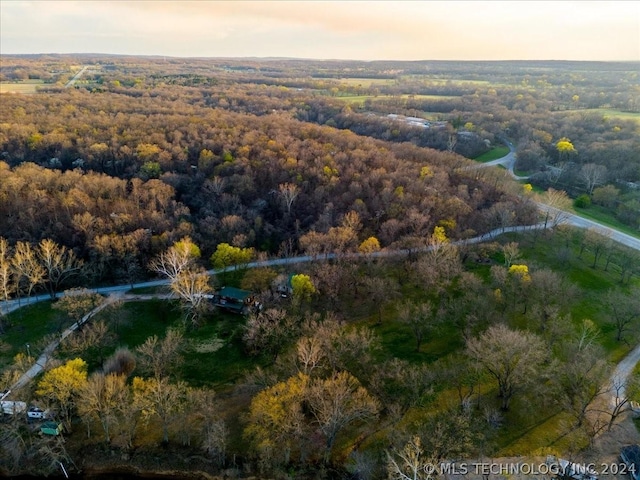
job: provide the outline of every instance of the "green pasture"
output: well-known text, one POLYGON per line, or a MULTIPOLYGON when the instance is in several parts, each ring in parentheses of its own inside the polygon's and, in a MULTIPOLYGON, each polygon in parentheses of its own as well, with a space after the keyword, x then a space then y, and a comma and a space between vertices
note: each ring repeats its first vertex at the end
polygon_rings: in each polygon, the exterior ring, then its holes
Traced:
MULTIPOLYGON (((248 371, 263 363, 263 359, 250 357, 245 354, 241 340, 245 319, 241 316, 219 311, 209 313, 203 318, 201 327, 193 328, 184 325, 182 313, 177 302, 164 300, 150 300, 146 301, 132 301, 122 304, 117 310, 101 315, 107 322, 114 337, 110 352, 119 347, 128 347, 131 351, 142 344, 149 336, 156 335, 162 339, 169 327, 183 330, 185 340, 183 356, 184 361, 179 372, 180 377, 194 386, 211 385, 228 385, 238 380, 248 371)), ((98 358, 89 358, 88 363, 96 365, 98 358)))

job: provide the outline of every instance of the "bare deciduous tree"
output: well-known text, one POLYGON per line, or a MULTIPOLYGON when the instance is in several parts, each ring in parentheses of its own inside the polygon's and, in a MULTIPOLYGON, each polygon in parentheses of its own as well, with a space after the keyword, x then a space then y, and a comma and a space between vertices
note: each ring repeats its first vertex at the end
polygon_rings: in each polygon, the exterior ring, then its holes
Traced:
POLYGON ((370 418, 376 415, 380 408, 379 402, 368 393, 365 388, 361 386, 357 379, 347 372, 341 372, 328 379, 314 379, 309 385, 306 396, 311 411, 319 428, 326 440, 325 461, 329 460, 337 435, 348 425, 356 421, 370 418))
POLYGON ((545 217, 544 228, 550 225, 554 229, 564 222, 567 218, 568 214, 567 211, 571 206, 571 201, 565 191, 557 190, 549 188, 542 197, 541 200, 546 206, 544 209, 545 217))
POLYGON ((297 185, 290 183, 279 184, 278 190, 281 197, 286 207, 287 215, 291 214, 291 209, 294 202, 300 193, 297 185))
POLYGON ((182 360, 181 353, 183 345, 183 335, 177 330, 171 328, 168 329, 165 337, 160 341, 156 335, 149 338, 142 344, 135 349, 138 354, 139 364, 143 370, 152 372, 155 378, 158 379, 168 376, 171 371, 179 365, 182 360))
POLYGON ((186 408, 185 399, 186 392, 188 388, 186 384, 182 382, 171 384, 167 378, 157 378, 143 379, 139 377, 134 377, 132 386, 134 399, 142 406, 141 412, 143 421, 147 421, 151 418, 155 418, 160 422, 162 430, 162 443, 166 444, 169 440, 169 429, 173 422, 179 418, 181 412, 186 408))
POLYGON ((540 374, 540 367, 546 357, 546 349, 541 338, 529 332, 513 330, 502 324, 498 324, 490 327, 478 338, 467 340, 467 351, 469 356, 480 364, 498 383, 498 394, 501 399, 501 406, 502 410, 508 410, 512 398, 521 388, 540 374))
POLYGON ((519 244, 516 242, 510 242, 501 246, 502 254, 503 252, 505 266, 508 268, 513 264, 513 262, 521 258, 521 253, 519 249, 519 244))
POLYGON ((604 359, 604 355, 600 348, 593 344, 581 348, 577 345, 569 346, 567 350, 567 361, 560 365, 555 375, 555 383, 557 390, 558 400, 563 409, 571 414, 575 421, 577 427, 581 427, 587 418, 590 409, 594 408, 594 402, 600 397, 609 391, 610 386, 609 381, 610 367, 604 359))
POLYGON ((90 312, 100 305, 104 301, 104 297, 87 289, 79 288, 73 288, 65 291, 63 295, 52 307, 63 312, 73 321, 78 322, 90 312))
POLYGON ((192 241, 189 237, 185 237, 157 257, 150 263, 149 268, 153 271, 167 277, 172 281, 176 279, 181 272, 193 266, 195 261, 200 255, 200 250, 192 241))
POLYGON ((587 163, 580 168, 579 177, 584 185, 589 195, 591 196, 595 187, 604 183, 607 176, 607 168, 603 165, 592 163, 587 163))
POLYGON ((103 430, 106 443, 111 442, 113 428, 120 420, 117 414, 119 405, 128 400, 128 388, 126 384, 126 378, 122 375, 95 373, 89 377, 80 394, 77 401, 78 413, 87 426, 87 436, 90 436, 90 426, 93 420, 98 420, 103 430))
POLYGON ((111 356, 106 359, 103 365, 103 372, 105 375, 114 374, 120 375, 127 377, 132 373, 136 365, 136 360, 134 355, 127 347, 120 347, 111 356))
POLYGON ((59 245, 50 239, 44 239, 38 244, 36 254, 46 273, 45 279, 50 294, 53 299, 56 292, 64 281, 70 277, 79 274, 83 266, 83 262, 76 257, 75 253, 64 246, 59 245))
POLYGON ((423 341, 433 331, 436 326, 437 313, 433 305, 429 302, 418 304, 414 304, 410 302, 405 302, 401 307, 398 314, 398 320, 409 327, 413 333, 416 339, 416 352, 419 352, 423 341))
POLYGON ((605 304, 610 314, 609 323, 613 324, 616 334, 616 340, 619 342, 623 340, 625 335, 635 331, 640 320, 640 288, 636 287, 631 289, 628 293, 615 289, 609 291, 605 296, 605 304))
POLYGON ((199 270, 189 270, 182 271, 171 281, 170 286, 172 292, 180 299, 182 307, 185 313, 186 320, 193 326, 199 326, 201 315, 208 305, 205 295, 209 294, 212 290, 210 283, 210 277, 203 269, 199 270))
POLYGON ((23 277, 27 283, 27 296, 30 296, 34 288, 45 280, 46 273, 45 269, 39 262, 35 251, 32 249, 30 244, 25 242, 18 242, 15 247, 12 263, 13 268, 16 274, 16 279, 19 285, 23 277))
POLYGON ((387 453, 387 466, 388 478, 391 480, 433 480, 439 475, 436 469, 437 461, 435 457, 424 451, 421 440, 419 436, 414 436, 400 449, 395 449, 387 453))
POLYGON ((281 309, 268 309, 250 316, 247 322, 243 336, 243 340, 250 354, 256 355, 263 353, 272 356, 274 362, 277 359, 278 355, 287 345, 291 339, 295 337, 299 328, 295 319, 288 315, 286 311, 281 309))

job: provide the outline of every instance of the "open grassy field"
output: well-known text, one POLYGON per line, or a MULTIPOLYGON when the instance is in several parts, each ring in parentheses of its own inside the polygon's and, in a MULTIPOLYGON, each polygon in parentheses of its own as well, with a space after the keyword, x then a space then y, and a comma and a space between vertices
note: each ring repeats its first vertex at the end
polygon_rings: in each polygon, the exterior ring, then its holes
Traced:
POLYGON ((394 84, 398 80, 391 78, 367 78, 350 77, 346 78, 340 78, 338 82, 354 86, 368 87, 378 85, 390 85, 394 84))
POLYGON ((608 117, 612 119, 618 118, 626 120, 635 120, 636 122, 640 122, 640 112, 624 112, 619 110, 609 109, 587 109, 581 111, 586 112, 591 112, 600 114, 604 117, 608 117))
POLYGON ((391 95, 344 95, 334 97, 338 100, 349 103, 356 103, 362 105, 367 100, 383 100, 393 98, 409 99, 410 98, 420 100, 420 99, 439 100, 451 99, 452 98, 457 98, 453 96, 427 95, 415 95, 404 94, 399 96, 391 95))
POLYGON ((36 93, 39 86, 43 85, 44 82, 37 80, 32 80, 16 83, 0 82, 0 93, 11 93, 32 94, 36 93))
POLYGON ((605 108, 593 108, 589 109, 564 110, 555 112, 552 112, 556 114, 563 114, 572 113, 581 115, 588 114, 596 114, 604 118, 611 120, 617 119, 626 120, 633 120, 640 124, 640 112, 625 112, 620 110, 605 108))
MULTIPOLYGON (((155 335, 162 339, 169 327, 183 330, 185 343, 183 356, 184 362, 180 368, 180 377, 194 386, 222 386, 234 383, 250 370, 266 361, 261 358, 254 358, 245 354, 241 339, 245 318, 241 316, 223 312, 210 313, 205 317, 201 326, 196 329, 183 327, 182 314, 176 302, 160 300, 126 302, 115 311, 98 314, 95 320, 106 320, 113 339, 105 350, 108 355, 120 347, 127 347, 132 350, 139 346, 150 336, 155 335)), ((90 368, 98 368, 100 364, 100 354, 106 353, 92 350, 82 357, 89 363, 90 368)))
POLYGON ((509 148, 505 146, 501 145, 495 147, 487 152, 473 159, 483 163, 495 160, 503 157, 509 153, 509 148))
POLYGON ((8 327, 0 337, 0 370, 12 363, 12 359, 19 353, 27 354, 27 343, 32 357, 39 356, 51 337, 69 326, 72 322, 59 312, 53 309, 49 300, 30 305, 25 302, 25 306, 7 315, 6 323, 8 327))

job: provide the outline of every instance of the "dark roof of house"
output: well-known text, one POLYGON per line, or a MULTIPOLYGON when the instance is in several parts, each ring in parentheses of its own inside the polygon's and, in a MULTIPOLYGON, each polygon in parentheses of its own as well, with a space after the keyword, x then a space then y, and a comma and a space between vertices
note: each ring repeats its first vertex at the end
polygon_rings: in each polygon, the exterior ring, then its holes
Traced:
POLYGON ((252 295, 252 292, 240 289, 233 287, 224 287, 217 292, 216 292, 220 297, 224 297, 242 302, 252 295))

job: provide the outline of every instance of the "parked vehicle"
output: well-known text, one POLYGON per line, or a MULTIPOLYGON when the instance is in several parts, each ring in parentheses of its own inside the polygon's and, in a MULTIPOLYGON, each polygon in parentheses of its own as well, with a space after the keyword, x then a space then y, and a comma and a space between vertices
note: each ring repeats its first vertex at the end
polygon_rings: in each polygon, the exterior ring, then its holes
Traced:
POLYGON ((28 410, 27 413, 27 417, 30 419, 45 419, 49 417, 49 410, 44 410, 40 408, 35 406, 31 406, 28 410))
POLYGON ((627 473, 635 480, 640 480, 640 445, 630 445, 622 448, 620 455, 621 460, 625 463, 628 469, 627 473))

